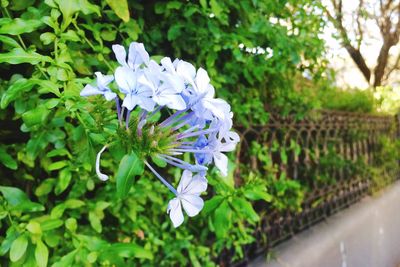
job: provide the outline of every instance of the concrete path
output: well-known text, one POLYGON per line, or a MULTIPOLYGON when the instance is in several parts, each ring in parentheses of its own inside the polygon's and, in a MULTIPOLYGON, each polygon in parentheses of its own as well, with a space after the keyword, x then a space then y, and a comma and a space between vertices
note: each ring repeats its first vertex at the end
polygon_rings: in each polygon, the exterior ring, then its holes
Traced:
POLYGON ((382 192, 378 196, 367 197, 358 203, 318 224, 273 249, 272 254, 274 259, 268 263, 265 257, 260 257, 248 266, 253 267, 400 267, 400 181, 396 183, 382 192))

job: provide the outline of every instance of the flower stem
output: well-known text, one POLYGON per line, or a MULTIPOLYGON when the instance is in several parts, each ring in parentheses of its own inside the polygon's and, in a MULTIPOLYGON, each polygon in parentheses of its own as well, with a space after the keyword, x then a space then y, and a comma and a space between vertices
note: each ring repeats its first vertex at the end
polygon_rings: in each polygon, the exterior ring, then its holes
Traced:
POLYGON ((129 130, 129 123, 131 110, 129 110, 127 111, 126 120, 126 130, 129 130))
POLYGON ((117 113, 119 122, 121 122, 121 117, 122 113, 121 115, 121 110, 119 98, 117 95, 115 99, 117 109, 117 113))
POLYGON ((176 112, 172 115, 159 124, 159 128, 160 127, 162 128, 167 126, 171 124, 169 123, 172 123, 175 118, 187 110, 187 109, 179 111, 176 112))
POLYGON ((176 140, 184 139, 185 138, 192 137, 200 135, 212 133, 216 131, 216 129, 214 128, 212 129, 208 129, 196 132, 191 133, 187 133, 179 134, 177 135, 176 140))
POLYGON ((147 161, 144 161, 145 164, 156 176, 169 190, 177 196, 178 196, 178 193, 172 185, 170 184, 159 174, 158 173, 147 161))

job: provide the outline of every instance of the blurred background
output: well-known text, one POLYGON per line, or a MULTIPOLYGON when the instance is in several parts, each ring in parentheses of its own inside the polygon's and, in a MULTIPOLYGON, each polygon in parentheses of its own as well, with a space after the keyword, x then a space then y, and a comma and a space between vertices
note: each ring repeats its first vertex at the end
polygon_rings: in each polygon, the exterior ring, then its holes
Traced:
MULTIPOLYGON (((372 195, 388 196, 386 203, 398 203, 398 195, 385 193, 386 188, 398 188, 400 149, 399 135, 400 79, 400 3, 396 0, 242 0, 157 1, 97 0, 2 0, 0 14, 0 266, 247 266, 260 254, 272 259, 277 245, 372 195), (175 230, 168 219, 167 204, 172 195, 148 173, 135 179, 127 197, 121 199, 116 196, 115 174, 119 164, 120 152, 112 151, 102 156, 102 167, 111 178, 107 183, 100 182, 94 170, 97 153, 118 126, 113 104, 99 97, 81 98, 79 93, 86 84, 94 82, 94 71, 111 74, 118 65, 111 48, 113 44, 129 45, 133 41, 142 43, 157 63, 165 56, 182 59, 207 70, 217 95, 230 103, 234 116, 234 127, 242 139, 235 152, 229 153, 229 175, 222 178, 217 170, 210 170, 204 210, 175 230)), ((179 180, 180 170, 165 167, 162 174, 175 186, 179 180)), ((339 241, 334 250, 342 257, 339 241)), ((376 242, 371 238, 359 243, 376 242)))

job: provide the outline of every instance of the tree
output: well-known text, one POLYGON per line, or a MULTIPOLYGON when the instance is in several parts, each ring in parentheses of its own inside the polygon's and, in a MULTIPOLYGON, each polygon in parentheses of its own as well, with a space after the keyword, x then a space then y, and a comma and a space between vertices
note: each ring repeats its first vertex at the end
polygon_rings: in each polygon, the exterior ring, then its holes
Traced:
POLYGON ((338 37, 342 44, 349 54, 367 82, 374 87, 377 87, 387 83, 394 72, 400 69, 400 52, 394 53, 394 47, 399 43, 400 27, 400 1, 394 0, 381 0, 377 1, 365 0, 358 0, 355 12, 346 12, 344 5, 342 0, 330 0, 330 4, 325 5, 324 9, 328 17, 338 32, 338 37), (379 37, 381 45, 375 66, 371 67, 367 65, 367 53, 362 53, 363 47, 366 47, 371 38, 379 37), (374 29, 378 29, 379 33, 378 36, 371 36, 374 29))

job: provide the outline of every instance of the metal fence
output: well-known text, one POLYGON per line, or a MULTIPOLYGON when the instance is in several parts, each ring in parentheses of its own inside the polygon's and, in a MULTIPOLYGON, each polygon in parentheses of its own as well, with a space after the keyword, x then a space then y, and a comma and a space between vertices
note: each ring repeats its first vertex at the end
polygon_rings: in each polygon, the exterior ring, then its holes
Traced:
MULTIPOLYGON (((371 177, 368 168, 377 164, 375 159, 380 148, 380 139, 383 135, 392 141, 400 135, 399 117, 371 115, 332 111, 319 111, 302 120, 297 120, 292 117, 271 116, 268 125, 244 127, 238 129, 242 136, 241 146, 238 151, 237 160, 245 164, 246 168, 251 168, 267 175, 268 170, 263 171, 265 162, 261 162, 258 158, 250 153, 252 141, 264 146, 276 170, 274 174, 278 181, 283 172, 287 179, 297 180, 306 190, 300 208, 292 210, 282 210, 265 203, 256 204, 256 209, 264 215, 255 233, 256 242, 244 248, 245 260, 234 265, 245 265, 246 261, 259 253, 280 242, 289 238, 294 234, 324 219, 328 216, 358 201, 371 192, 376 182, 371 177), (281 150, 274 150, 278 143, 281 150)), ((388 178, 383 179, 381 187, 393 182, 398 177, 398 173, 391 173, 388 178)), ((236 183, 241 184, 240 168, 236 174, 236 183)))

